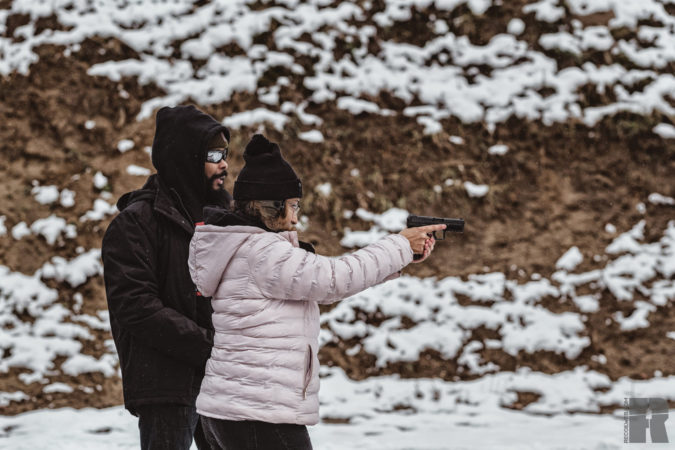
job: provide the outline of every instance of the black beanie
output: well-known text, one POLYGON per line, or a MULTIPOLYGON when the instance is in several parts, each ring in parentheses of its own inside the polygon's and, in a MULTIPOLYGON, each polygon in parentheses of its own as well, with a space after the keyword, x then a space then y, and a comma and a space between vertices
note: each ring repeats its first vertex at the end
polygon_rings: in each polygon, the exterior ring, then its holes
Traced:
POLYGON ((241 171, 234 185, 233 196, 235 200, 284 200, 290 198, 302 198, 302 183, 290 165, 282 156, 278 145, 269 141, 261 134, 256 134, 247 145, 244 154, 245 165, 241 171))

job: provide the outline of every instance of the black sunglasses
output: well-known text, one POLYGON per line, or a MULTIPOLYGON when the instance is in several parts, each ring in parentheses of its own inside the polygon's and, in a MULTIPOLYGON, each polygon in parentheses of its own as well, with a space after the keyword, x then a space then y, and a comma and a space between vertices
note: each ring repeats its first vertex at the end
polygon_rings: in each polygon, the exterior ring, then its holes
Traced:
POLYGON ((214 163, 218 163, 222 160, 224 160, 227 158, 229 149, 225 148, 226 149, 220 150, 212 149, 207 151, 206 160, 207 162, 214 163))

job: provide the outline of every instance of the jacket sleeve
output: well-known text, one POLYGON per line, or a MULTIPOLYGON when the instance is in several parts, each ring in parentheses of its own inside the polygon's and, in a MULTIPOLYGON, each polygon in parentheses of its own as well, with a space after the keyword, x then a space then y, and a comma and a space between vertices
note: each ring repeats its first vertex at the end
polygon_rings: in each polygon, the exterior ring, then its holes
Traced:
POLYGON ((329 303, 355 294, 372 286, 392 278, 413 259, 413 253, 406 238, 400 235, 393 234, 383 238, 377 242, 355 252, 339 257, 326 257, 314 254, 293 246, 290 242, 277 238, 263 238, 260 243, 256 244, 249 255, 250 272, 256 284, 264 296, 271 299, 294 300, 312 300, 321 303, 329 303))
POLYGON ((201 327, 192 320, 174 309, 165 306, 160 298, 156 270, 156 244, 150 234, 148 223, 143 226, 133 214, 120 214, 110 225, 103 239, 102 254, 104 266, 104 277, 108 303, 111 315, 118 321, 121 331, 129 333, 140 342, 153 348, 159 352, 198 368, 203 368, 210 354, 213 340, 213 332, 201 327))

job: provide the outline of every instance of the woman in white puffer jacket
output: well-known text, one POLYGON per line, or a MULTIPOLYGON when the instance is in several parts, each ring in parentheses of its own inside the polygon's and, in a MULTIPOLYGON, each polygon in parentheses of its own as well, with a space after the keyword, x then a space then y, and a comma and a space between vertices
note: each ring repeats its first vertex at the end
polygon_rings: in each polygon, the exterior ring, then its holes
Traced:
POLYGON ((316 255, 310 245, 299 242, 294 228, 302 192, 301 182, 289 164, 282 158, 279 147, 257 134, 247 146, 244 155, 246 163, 235 184, 234 197, 236 204, 234 212, 212 209, 205 212, 206 224, 197 227, 190 247, 189 266, 193 281, 202 295, 212 297, 214 344, 197 401, 197 408, 207 440, 215 448, 240 449, 303 449, 312 447, 306 427, 319 421, 318 337, 319 331, 319 304, 337 301, 398 275, 400 270, 413 260, 413 250, 427 258, 433 248, 433 240, 427 233, 444 229, 443 225, 407 229, 399 234, 393 234, 349 255, 333 258, 316 255))

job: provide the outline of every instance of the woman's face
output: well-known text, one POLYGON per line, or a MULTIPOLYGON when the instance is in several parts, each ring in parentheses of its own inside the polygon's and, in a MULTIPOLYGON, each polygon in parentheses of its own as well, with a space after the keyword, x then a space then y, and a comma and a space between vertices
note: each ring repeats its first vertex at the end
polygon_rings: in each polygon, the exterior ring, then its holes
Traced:
POLYGON ((300 199, 298 198, 285 199, 285 215, 279 219, 279 231, 293 231, 295 228, 295 226, 298 222, 298 218, 300 206, 300 199))

